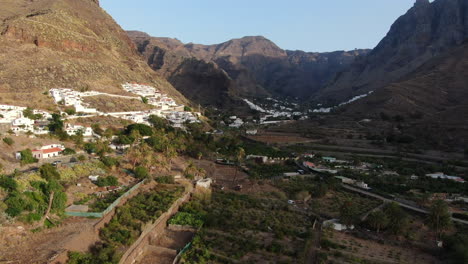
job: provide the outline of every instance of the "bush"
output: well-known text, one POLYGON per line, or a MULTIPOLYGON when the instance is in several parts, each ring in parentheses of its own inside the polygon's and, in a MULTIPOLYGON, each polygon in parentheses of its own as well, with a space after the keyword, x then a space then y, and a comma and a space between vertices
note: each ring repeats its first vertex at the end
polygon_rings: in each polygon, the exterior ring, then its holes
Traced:
POLYGON ((111 168, 119 165, 119 160, 115 158, 107 156, 101 158, 101 161, 106 167, 111 168))
POLYGON ((18 186, 17 182, 13 179, 9 177, 5 176, 0 176, 0 187, 1 187, 9 192, 16 191, 18 187, 18 186))
POLYGON ((60 180, 60 175, 56 168, 51 164, 47 163, 47 164, 42 165, 39 170, 40 174, 42 178, 48 181, 55 180, 60 180))
POLYGON ((62 152, 63 155, 72 155, 76 154, 76 151, 70 148, 65 148, 62 152))
POLYGON ((141 136, 149 136, 153 135, 153 131, 151 127, 143 124, 133 124, 126 127, 125 132, 128 135, 130 135, 133 130, 134 132, 134 130, 138 131, 141 136))
POLYGON ((38 162, 38 160, 37 159, 33 157, 32 152, 30 149, 27 149, 20 152, 21 158, 21 164, 24 165, 38 162))
POLYGON ((156 180, 158 183, 165 184, 173 184, 175 183, 174 176, 172 176, 168 175, 170 176, 165 176, 157 177, 156 180))
POLYGON ((13 139, 9 137, 5 137, 4 139, 3 137, 3 142, 8 145, 11 146, 15 143, 13 139))
POLYGON ((149 177, 149 173, 147 169, 145 167, 139 166, 135 168, 134 173, 136 178, 141 179, 145 179, 149 177))
POLYGON ((176 225, 189 226, 197 228, 201 227, 203 224, 203 222, 199 216, 190 213, 184 212, 178 212, 177 214, 172 217, 169 221, 169 224, 176 225))
POLYGON ((66 110, 65 108, 65 113, 67 113, 67 115, 72 116, 70 115, 75 115, 76 113, 76 112, 75 108, 67 108, 66 110))
POLYGON ((119 185, 118 180, 116 177, 112 176, 109 176, 105 177, 99 177, 95 184, 100 187, 112 186, 116 186, 119 185))

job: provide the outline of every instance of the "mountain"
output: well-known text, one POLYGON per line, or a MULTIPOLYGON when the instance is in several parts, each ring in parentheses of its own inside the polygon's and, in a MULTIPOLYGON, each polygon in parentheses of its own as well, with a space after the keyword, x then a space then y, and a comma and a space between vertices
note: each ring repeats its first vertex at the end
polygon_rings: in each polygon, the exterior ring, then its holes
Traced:
POLYGON ((377 46, 366 56, 359 57, 348 69, 342 72, 325 88, 317 93, 314 97, 315 101, 326 102, 333 104, 343 101, 347 98, 383 88, 392 83, 400 81, 430 60, 449 51, 453 48, 461 45, 468 36, 468 2, 464 0, 437 0, 431 3, 427 0, 417 0, 413 7, 393 24, 389 32, 377 46))
POLYGON ((460 151, 468 146, 468 91, 466 84, 468 73, 468 40, 462 45, 444 54, 435 57, 424 64, 402 80, 378 90, 371 95, 344 108, 339 114, 352 117, 369 118, 382 124, 373 126, 387 126, 386 131, 388 135, 395 134, 410 135, 421 145, 427 144, 432 148, 448 147, 460 151), (399 120, 397 129, 393 120, 396 116, 399 120))
POLYGON ((7 104, 21 105, 53 110, 53 102, 47 95, 46 91, 51 88, 65 87, 84 90, 90 89, 109 92, 122 93, 121 83, 131 81, 150 83, 182 101, 186 100, 165 79, 157 75, 142 59, 138 53, 134 44, 120 27, 104 10, 99 7, 99 1, 92 0, 3 0, 0 12, 0 103, 7 104))
POLYGON ((341 51, 326 53, 309 53, 301 51, 287 51, 280 48, 270 40, 260 36, 235 39, 217 45, 185 44, 176 39, 152 37, 145 33, 134 31, 128 31, 129 36, 135 43, 139 51, 146 59, 149 65, 155 70, 161 73, 180 91, 189 98, 204 104, 211 104, 216 102, 223 95, 228 95, 228 98, 241 97, 253 97, 274 95, 299 97, 308 96, 324 86, 336 73, 343 70, 354 61, 356 57, 366 54, 368 50, 341 51), (212 97, 201 96, 194 97, 194 95, 202 94, 212 97), (213 79, 206 78, 209 76, 214 77, 213 79))

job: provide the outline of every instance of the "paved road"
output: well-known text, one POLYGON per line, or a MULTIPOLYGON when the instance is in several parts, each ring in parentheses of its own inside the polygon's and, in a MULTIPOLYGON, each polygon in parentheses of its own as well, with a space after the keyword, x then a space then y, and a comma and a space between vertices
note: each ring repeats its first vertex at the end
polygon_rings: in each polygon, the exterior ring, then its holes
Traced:
MULTIPOLYGON (((342 186, 346 189, 351 191, 360 193, 364 195, 379 199, 383 201, 388 203, 390 202, 394 202, 407 209, 417 212, 425 214, 430 214, 428 213, 430 212, 425 209, 406 204, 401 202, 386 198, 376 194, 356 188, 352 187, 348 185, 342 184, 342 186)), ((468 225, 468 221, 452 217, 452 221, 459 223, 468 225)))

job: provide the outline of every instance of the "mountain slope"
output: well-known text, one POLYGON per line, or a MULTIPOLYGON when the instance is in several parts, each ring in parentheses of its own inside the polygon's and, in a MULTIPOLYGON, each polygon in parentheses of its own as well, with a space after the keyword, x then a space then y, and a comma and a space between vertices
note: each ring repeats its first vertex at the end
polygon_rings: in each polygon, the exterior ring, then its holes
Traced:
MULTIPOLYGON (((354 61, 356 57, 367 53, 367 50, 358 50, 350 52, 310 53, 299 51, 285 51, 269 40, 263 37, 246 37, 239 39, 235 39, 216 45, 184 44, 175 39, 151 37, 143 32, 129 31, 129 35, 152 68, 166 76, 177 89, 189 97, 200 92, 209 95, 212 90, 216 95, 220 95, 219 90, 231 97, 252 97, 273 95, 298 97, 309 96, 316 90, 325 85, 335 73, 344 69, 354 61), (189 71, 189 77, 185 76, 183 72, 178 71, 180 65, 189 64, 193 66, 194 62, 198 64, 198 69, 209 69, 210 74, 216 72, 216 76, 220 81, 215 84, 211 81, 207 84, 203 81, 205 72, 189 71), (189 80, 193 80, 197 87, 186 87, 190 84, 189 80), (175 82, 180 79, 186 80, 186 82, 175 82), (213 66, 203 65, 207 63, 213 66)), ((215 98, 208 98, 207 101, 212 102, 215 98)))
POLYGON ((451 51, 433 58, 406 77, 400 82, 394 83, 373 93, 373 94, 342 109, 341 114, 351 117, 369 118, 388 125, 394 121, 381 119, 383 115, 392 118, 398 115, 400 120, 399 129, 395 131, 394 124, 386 130, 390 134, 407 134, 413 136, 419 144, 429 144, 433 148, 450 147, 460 151, 468 146, 468 89, 466 89, 466 82, 468 75, 468 41, 451 51))
POLYGON ((88 0, 2 0, 2 8, 0 15, 0 103, 33 106, 37 108, 53 108, 51 101, 43 92, 51 88, 64 87, 79 89, 90 89, 111 92, 121 92, 120 84, 129 81, 134 81, 151 83, 183 101, 184 99, 169 83, 155 74, 140 57, 133 43, 112 18, 99 7, 98 1, 88 0))
POLYGON ((460 45, 468 36, 468 2, 464 0, 437 0, 431 3, 427 0, 417 0, 414 6, 404 15, 399 18, 392 26, 386 37, 366 56, 360 58, 347 70, 339 74, 332 83, 323 90, 318 91, 316 100, 327 101, 331 104, 342 101, 348 97, 362 94, 372 90, 383 88, 393 82, 397 82, 415 70, 429 60, 460 45))

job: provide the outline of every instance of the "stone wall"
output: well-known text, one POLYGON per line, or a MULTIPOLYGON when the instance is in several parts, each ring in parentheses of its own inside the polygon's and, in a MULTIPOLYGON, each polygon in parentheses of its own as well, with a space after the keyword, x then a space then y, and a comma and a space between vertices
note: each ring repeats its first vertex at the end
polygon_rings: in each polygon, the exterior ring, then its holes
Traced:
POLYGON ((143 229, 143 231, 139 238, 126 252, 120 260, 119 264, 134 264, 138 258, 144 255, 146 249, 150 244, 152 237, 155 237, 159 234, 163 233, 167 225, 167 221, 176 213, 178 212, 180 206, 189 200, 191 197, 192 189, 184 195, 184 196, 180 198, 171 206, 169 210, 161 215, 154 223, 146 225, 143 229))

